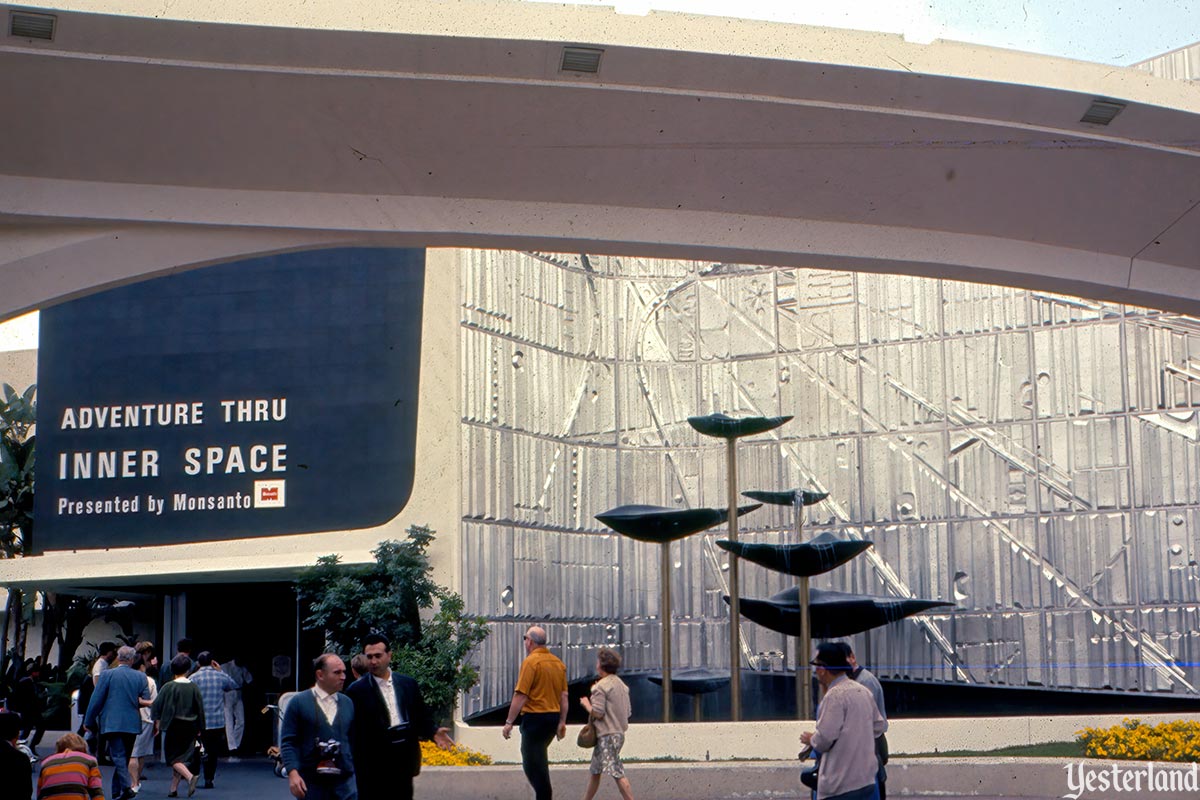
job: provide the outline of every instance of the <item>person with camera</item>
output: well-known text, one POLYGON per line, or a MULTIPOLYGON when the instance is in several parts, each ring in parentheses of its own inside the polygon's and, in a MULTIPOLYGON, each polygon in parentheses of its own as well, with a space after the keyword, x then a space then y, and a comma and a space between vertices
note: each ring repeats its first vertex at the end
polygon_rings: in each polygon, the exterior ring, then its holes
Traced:
POLYGON ((355 712, 354 705, 350 698, 339 693, 346 678, 346 665, 340 657, 326 653, 313 660, 316 682, 310 691, 298 693, 287 704, 281 727, 280 752, 292 796, 301 800, 355 800, 358 796, 354 773, 354 761, 351 746, 351 733, 355 712))
POLYGON ((369 672, 351 685, 346 692, 354 704, 354 739, 356 750, 355 766, 358 794, 363 799, 413 800, 413 778, 421 771, 420 739, 431 739, 444 750, 455 746, 447 728, 437 727, 425 703, 415 679, 392 671, 390 644, 385 637, 373 633, 365 638, 364 646, 369 672))
POLYGON ((878 764, 875 747, 875 738, 883 733, 886 724, 869 689, 849 678, 851 668, 841 643, 822 642, 817 645, 815 657, 810 663, 824 692, 817 717, 815 732, 806 731, 801 734, 801 742, 822 754, 816 777, 816 800, 878 800, 876 777, 878 764))

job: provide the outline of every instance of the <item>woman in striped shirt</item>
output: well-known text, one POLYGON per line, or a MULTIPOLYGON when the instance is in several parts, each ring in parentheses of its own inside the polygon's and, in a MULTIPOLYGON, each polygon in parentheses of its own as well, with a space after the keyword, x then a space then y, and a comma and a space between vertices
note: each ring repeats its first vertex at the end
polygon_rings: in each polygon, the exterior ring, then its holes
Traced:
POLYGON ((96 759, 88 753, 86 744, 80 736, 74 733, 66 733, 56 741, 56 753, 45 758, 42 763, 37 786, 37 800, 104 800, 102 777, 96 759))

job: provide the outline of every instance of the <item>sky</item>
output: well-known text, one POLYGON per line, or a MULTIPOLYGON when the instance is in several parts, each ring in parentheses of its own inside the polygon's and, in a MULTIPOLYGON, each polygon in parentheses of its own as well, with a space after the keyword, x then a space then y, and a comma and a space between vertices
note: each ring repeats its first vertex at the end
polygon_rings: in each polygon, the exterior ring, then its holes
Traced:
POLYGON ((927 43, 940 38, 1087 61, 1124 66, 1200 41, 1200 0, 936 0, 736 0, 581 0, 578 5, 614 6, 619 13, 642 13, 652 10, 698 13, 902 34, 914 43, 927 43))
MULTIPOLYGON (((583 0, 576 4, 610 6, 620 13, 644 14, 651 10, 697 13, 901 34, 916 44, 945 39, 1107 64, 1125 66, 1200 41, 1200 0, 961 0, 781 0, 583 0)), ((36 313, 0 325, 0 351, 34 348, 38 342, 36 313)), ((526 0, 530 2, 549 2, 553 0, 526 0)))

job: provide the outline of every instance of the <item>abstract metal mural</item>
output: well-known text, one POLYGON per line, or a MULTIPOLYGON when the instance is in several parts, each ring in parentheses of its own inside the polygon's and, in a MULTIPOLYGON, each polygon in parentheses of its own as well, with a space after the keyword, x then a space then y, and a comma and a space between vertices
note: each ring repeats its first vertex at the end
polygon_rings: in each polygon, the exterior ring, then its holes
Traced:
MULTIPOLYGON (((660 668, 657 546, 619 536, 592 518, 612 506, 642 502, 683 509, 726 506, 721 440, 700 436, 686 423, 689 415, 796 416, 787 426, 743 444, 738 453, 741 484, 752 487, 809 486, 830 496, 806 511, 806 538, 825 532, 875 542, 861 557, 812 581, 813 588, 884 596, 940 599, 955 604, 854 637, 855 651, 879 676, 1014 686, 1195 694, 1200 683, 1200 541, 1200 319, 1046 293, 913 277, 616 257, 463 250, 461 263, 464 487, 460 553, 467 606, 490 620, 492 634, 477 657, 488 669, 463 706, 467 716, 508 702, 519 662, 521 634, 531 619, 546 625, 573 679, 590 675, 597 646, 620 646, 629 670, 660 668)), ((675 664, 680 668, 728 668, 727 554, 715 545, 727 532, 720 526, 676 543, 672 595, 675 664)), ((778 672, 792 667, 787 637, 742 619, 743 667, 778 672)), ((741 521, 742 542, 794 543, 792 508, 767 507, 741 521)), ((742 597, 769 597, 795 585, 791 577, 757 568, 742 571, 742 597)))

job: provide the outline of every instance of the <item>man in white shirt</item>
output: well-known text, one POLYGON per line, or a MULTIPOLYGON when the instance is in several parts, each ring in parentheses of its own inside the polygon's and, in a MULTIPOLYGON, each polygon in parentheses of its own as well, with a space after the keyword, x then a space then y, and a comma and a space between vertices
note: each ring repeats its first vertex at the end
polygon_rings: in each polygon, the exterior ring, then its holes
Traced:
POLYGON ((351 736, 354 713, 353 703, 348 697, 339 693, 345 681, 346 667, 341 658, 331 654, 323 654, 312 662, 317 682, 311 690, 294 695, 287 705, 281 727, 280 751, 292 796, 301 800, 356 800, 358 796, 355 783, 351 736))
POLYGON ((815 674, 824 691, 814 732, 801 733, 802 744, 811 746, 822 754, 818 773, 817 800, 877 800, 878 794, 876 783, 878 765, 874 739, 883 732, 886 725, 869 689, 849 678, 850 666, 843 647, 837 643, 823 642, 817 646, 816 657, 810 662, 815 668, 815 674))
POLYGON ((448 728, 437 726, 414 679, 392 671, 390 643, 384 636, 371 634, 364 641, 364 651, 370 672, 351 684, 346 693, 354 702, 355 718, 356 772, 359 796, 364 800, 413 800, 413 778, 420 772, 421 758, 419 739, 429 739, 445 750, 454 746, 448 728))
POLYGON ((224 694, 225 710, 225 728, 228 747, 232 753, 239 749, 244 733, 245 719, 243 689, 254 680, 248 669, 238 663, 236 658, 231 658, 221 665, 221 669, 230 677, 236 688, 224 694))
POLYGON ((94 683, 97 682, 101 674, 107 669, 112 666, 117 657, 118 645, 110 641, 104 641, 98 647, 98 656, 93 665, 91 670, 91 674, 94 683))

